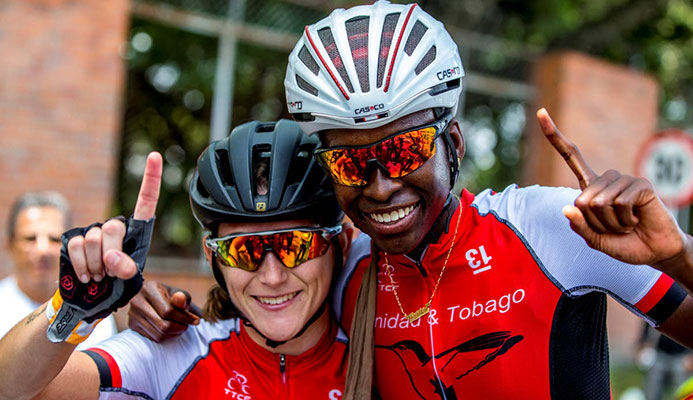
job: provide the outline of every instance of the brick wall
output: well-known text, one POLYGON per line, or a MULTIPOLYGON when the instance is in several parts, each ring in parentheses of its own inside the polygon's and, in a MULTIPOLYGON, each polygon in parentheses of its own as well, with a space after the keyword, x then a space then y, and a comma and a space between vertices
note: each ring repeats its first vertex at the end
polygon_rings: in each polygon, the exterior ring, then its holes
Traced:
POLYGON ((653 77, 576 52, 564 52, 545 56, 536 63, 533 73, 533 82, 538 92, 528 119, 525 148, 526 160, 523 170, 523 183, 534 183, 577 187, 577 181, 563 160, 543 136, 533 113, 540 107, 545 106, 561 131, 579 146, 583 154, 597 173, 602 173, 611 168, 630 174, 634 174, 636 157, 641 146, 654 133, 658 119, 658 85, 653 77))
MULTIPOLYGON (((570 139, 578 145, 586 159, 595 171, 600 174, 611 168, 634 175, 636 157, 641 146, 654 133, 658 119, 658 85, 654 78, 621 66, 611 64, 579 53, 564 52, 545 56, 536 63, 533 73, 533 82, 537 90, 537 96, 528 117, 525 148, 526 160, 523 170, 523 184, 535 184, 577 187, 577 180, 563 160, 542 135, 534 114, 539 107, 546 107, 561 131, 570 139)), ((641 328, 640 320, 616 302, 609 299, 608 315, 609 343, 615 359, 623 359, 629 352, 641 328)))
POLYGON ((1 0, 0 5, 0 47, 3 55, 0 64, 0 181, 3 185, 0 196, 0 276, 4 276, 11 268, 7 255, 5 228, 9 206, 17 195, 30 190, 55 189, 66 195, 74 210, 76 224, 85 224, 108 215, 112 197, 119 140, 120 109, 124 84, 124 63, 119 55, 127 34, 129 15, 129 0, 94 1, 90 0, 1 0))

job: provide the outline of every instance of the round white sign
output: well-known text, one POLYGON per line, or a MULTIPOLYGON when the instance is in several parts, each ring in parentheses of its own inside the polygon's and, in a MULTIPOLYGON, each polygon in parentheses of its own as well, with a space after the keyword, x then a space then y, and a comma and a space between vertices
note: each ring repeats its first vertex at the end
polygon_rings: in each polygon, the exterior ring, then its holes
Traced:
POLYGON ((651 181, 657 193, 668 206, 679 207, 692 203, 693 197, 693 138, 684 131, 671 129, 657 134, 647 141, 641 151, 638 163, 638 173, 651 181))

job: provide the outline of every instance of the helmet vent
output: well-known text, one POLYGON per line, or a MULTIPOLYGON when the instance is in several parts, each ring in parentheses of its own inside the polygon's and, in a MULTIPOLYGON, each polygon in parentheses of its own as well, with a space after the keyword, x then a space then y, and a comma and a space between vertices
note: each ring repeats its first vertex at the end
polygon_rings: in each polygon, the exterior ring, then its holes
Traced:
POLYGON ((369 18, 361 16, 349 20, 345 22, 345 26, 351 51, 351 55, 354 62, 362 93, 369 92, 370 88, 368 76, 368 40, 369 18))
POLYGON ((255 130, 257 133, 270 132, 274 131, 275 127, 275 123, 262 123, 257 125, 255 130))
POLYGON ((412 55, 415 49, 428 29, 428 27, 418 20, 417 20, 411 31, 409 36, 405 45, 405 51, 408 56, 412 55))
POLYGON ((318 95, 318 90, 297 74, 296 76, 295 74, 296 82, 298 87, 306 92, 311 94, 317 97, 318 95))
POLYGON ((252 152, 253 186, 253 192, 257 195, 267 195, 269 191, 269 182, 271 173, 270 169, 272 150, 271 145, 267 144, 257 145, 253 147, 252 152))
POLYGON ((460 77, 446 82, 441 83, 430 88, 429 94, 432 96, 438 95, 447 91, 459 88, 461 84, 460 77))
POLYGON ((310 122, 315 121, 315 116, 310 113, 296 113, 292 114, 293 118, 298 122, 310 122))
POLYGON ((310 54, 310 53, 305 45, 304 45, 299 52, 298 57, 303 63, 313 74, 317 76, 319 72, 319 67, 317 63, 314 58, 310 54))
POLYGON ((334 65, 350 93, 355 93, 351 82, 348 76, 342 59, 336 46, 336 44, 330 28, 323 28, 318 31, 318 35, 333 64, 334 65))
POLYGON ((312 155, 316 147, 316 144, 302 144, 298 149, 294 156, 289 169, 287 178, 286 185, 290 185, 297 184, 303 181, 306 174, 310 169, 310 164, 312 160, 312 155))
POLYGON ((377 82, 378 89, 382 86, 385 68, 392 41, 394 35, 394 31, 400 15, 400 13, 392 13, 387 15, 384 19, 382 35, 381 36, 380 49, 378 57, 377 82))
POLYGON ((196 182, 196 187, 197 191, 201 196, 205 198, 209 198, 210 196, 209 192, 207 190, 202 182, 201 178, 198 177, 197 181, 196 182))
POLYGON ((233 173, 232 168, 229 161, 229 154, 227 150, 223 149, 219 149, 215 151, 216 160, 218 169, 222 179, 225 186, 235 186, 235 182, 233 173))
POLYGON ((415 68, 415 74, 418 75, 428 66, 435 60, 436 56, 436 46, 432 46, 423 57, 419 63, 415 68))

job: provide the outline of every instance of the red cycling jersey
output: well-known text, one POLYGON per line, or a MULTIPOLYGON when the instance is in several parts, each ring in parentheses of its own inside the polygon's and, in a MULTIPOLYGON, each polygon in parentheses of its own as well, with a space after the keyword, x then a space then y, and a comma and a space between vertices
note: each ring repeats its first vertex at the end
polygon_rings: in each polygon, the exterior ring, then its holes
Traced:
POLYGON ((342 396, 346 371, 346 337, 334 323, 314 347, 298 356, 283 355, 270 352, 260 346, 249 337, 243 324, 237 318, 213 323, 202 320, 199 326, 190 326, 182 335, 159 344, 151 341, 132 331, 123 332, 86 351, 96 362, 100 375, 100 399, 227 399, 244 400, 267 399, 316 399, 337 400, 342 396))
MULTIPOLYGON (((460 205, 448 222, 447 230, 436 243, 429 244, 418 261, 403 255, 388 255, 390 266, 379 253, 377 257, 378 284, 375 326, 375 382, 378 393, 383 399, 505 399, 610 399, 605 292, 654 326, 658 325, 674 312, 687 294, 668 277, 650 267, 624 264, 590 248, 570 227, 560 208, 575 201, 578 191, 564 188, 534 187, 521 189, 510 187, 500 193, 484 192, 477 196, 463 191, 460 205), (413 312, 430 300, 450 246, 454 246, 448 264, 432 302, 430 313, 412 323, 404 319, 393 292, 396 288, 405 313, 413 312), (452 239, 459 212, 461 216, 455 244, 452 239)), ((362 239, 354 245, 354 251, 364 253, 359 262, 342 276, 344 291, 336 293, 336 304, 345 332, 349 330, 361 278, 370 261, 369 244, 362 239)))

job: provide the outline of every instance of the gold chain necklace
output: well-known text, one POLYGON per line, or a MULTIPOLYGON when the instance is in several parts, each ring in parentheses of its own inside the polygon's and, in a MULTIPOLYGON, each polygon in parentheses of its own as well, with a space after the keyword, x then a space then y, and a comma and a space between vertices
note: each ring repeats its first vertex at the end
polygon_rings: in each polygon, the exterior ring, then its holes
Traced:
MULTIPOLYGON (((430 311, 430 306, 435 295, 440 282, 445 270, 452 250, 455 243, 462 211, 459 210, 451 245, 448 251, 441 271, 433 291, 429 300, 424 306, 413 312, 408 314, 404 311, 396 289, 396 285, 392 276, 394 268, 385 273, 389 278, 393 288, 393 292, 400 310, 407 320, 411 323, 425 315, 430 311)), ((385 263, 390 267, 390 264, 387 256, 387 252, 384 252, 385 263)))

